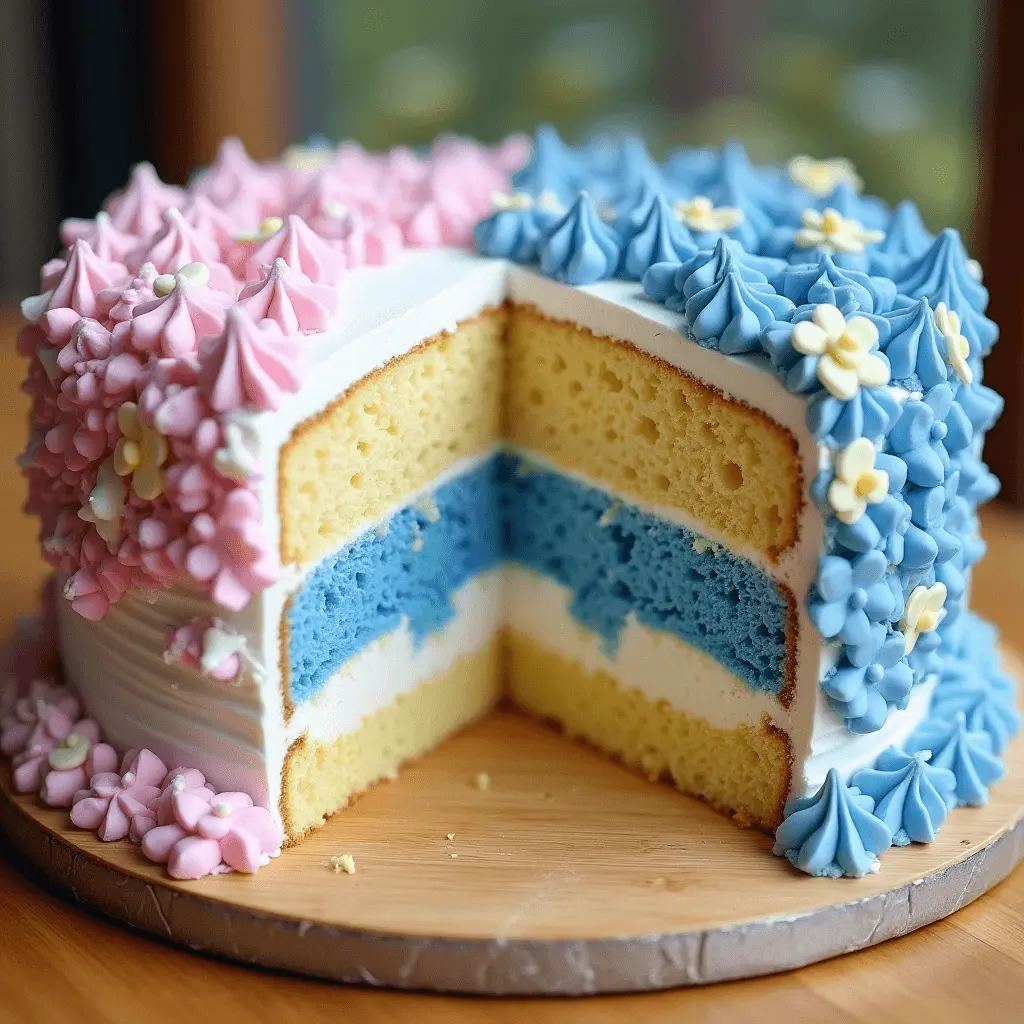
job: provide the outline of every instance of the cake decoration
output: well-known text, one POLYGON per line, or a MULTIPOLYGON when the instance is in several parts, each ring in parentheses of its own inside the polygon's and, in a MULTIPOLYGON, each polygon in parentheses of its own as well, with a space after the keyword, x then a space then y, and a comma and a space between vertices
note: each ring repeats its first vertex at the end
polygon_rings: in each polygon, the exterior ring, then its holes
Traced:
POLYGON ((194 619, 175 629, 168 629, 166 636, 167 645, 163 657, 168 664, 176 663, 198 671, 220 682, 235 682, 242 672, 246 642, 244 637, 226 627, 222 620, 212 617, 194 619))
POLYGON ((931 766, 950 770, 955 777, 955 787, 951 796, 951 806, 982 806, 988 802, 988 786, 997 781, 1005 774, 1005 767, 993 753, 993 741, 987 732, 968 730, 965 713, 959 711, 952 720, 937 718, 931 719, 911 736, 907 743, 907 749, 912 752, 927 750, 932 752, 931 766))
POLYGON ((875 805, 872 797, 843 782, 837 770, 832 767, 818 792, 812 796, 795 800, 787 805, 785 820, 776 833, 774 852, 787 857, 795 866, 809 874, 830 877, 860 877, 879 870, 878 856, 892 845, 892 832, 886 823, 872 813, 875 805))
POLYGON ((916 206, 910 200, 904 200, 894 208, 885 225, 885 238, 870 250, 870 270, 872 274, 878 274, 894 279, 912 259, 921 255, 930 247, 933 237, 925 227, 916 206))
POLYGON ((880 755, 875 767, 858 771, 852 777, 851 784, 875 801, 873 814, 884 822, 893 835, 893 846, 905 846, 912 842, 925 843, 933 842, 953 803, 956 778, 950 769, 931 765, 929 750, 908 754, 891 747, 880 755))
POLYGON ((172 207, 162 214, 162 228, 125 256, 125 264, 131 274, 138 273, 144 264, 151 263, 159 274, 174 274, 187 265, 199 262, 206 266, 211 287, 218 291, 234 293, 235 286, 231 271, 219 258, 219 247, 215 240, 203 234, 186 222, 178 209, 172 207))
POLYGON ((293 270, 302 274, 315 284, 336 285, 340 279, 344 265, 344 259, 340 252, 332 248, 297 216, 289 215, 281 226, 253 251, 245 265, 246 278, 250 280, 258 278, 262 267, 273 264, 280 257, 293 270))
POLYGON ((827 206, 823 211, 808 209, 801 214, 801 227, 794 233, 794 244, 801 249, 817 249, 828 254, 839 253, 859 255, 864 252, 867 245, 880 242, 884 239, 884 232, 864 228, 857 220, 843 216, 840 212, 827 206))
POLYGON ((277 256, 271 265, 262 268, 260 279, 247 285, 240 294, 238 305, 246 311, 254 321, 270 320, 277 324, 284 335, 314 333, 325 330, 333 314, 337 311, 338 301, 335 289, 328 286, 315 284, 301 272, 291 269, 283 258, 277 256))
POLYGON ((185 197, 183 190, 162 182, 151 164, 143 162, 135 166, 124 190, 110 197, 104 205, 104 211, 109 215, 111 223, 117 230, 139 238, 144 238, 155 234, 161 227, 161 219, 165 210, 181 205, 185 197))
POLYGON ((246 408, 264 411, 278 408, 286 393, 296 391, 301 383, 300 365, 302 348, 293 336, 286 335, 274 320, 265 319, 256 324, 243 307, 235 306, 228 311, 223 329, 219 334, 201 339, 199 350, 198 389, 214 410, 221 413, 246 408))
POLYGON ((836 460, 835 475, 828 489, 828 501, 838 518, 847 525, 854 525, 866 513, 868 503, 878 504, 885 499, 889 491, 889 478, 886 470, 875 467, 875 450, 868 438, 858 438, 839 452, 836 460))
POLYGON ((562 217, 547 228, 539 245, 541 267, 545 273, 569 284, 582 285, 612 277, 618 268, 620 256, 620 241, 615 231, 600 219, 591 196, 581 192, 562 217))
POLYGON ((844 158, 833 158, 816 160, 808 156, 799 155, 792 158, 787 165, 788 174, 794 182, 813 195, 823 197, 829 196, 840 182, 845 182, 858 192, 863 189, 864 182, 857 173, 852 162, 844 158))

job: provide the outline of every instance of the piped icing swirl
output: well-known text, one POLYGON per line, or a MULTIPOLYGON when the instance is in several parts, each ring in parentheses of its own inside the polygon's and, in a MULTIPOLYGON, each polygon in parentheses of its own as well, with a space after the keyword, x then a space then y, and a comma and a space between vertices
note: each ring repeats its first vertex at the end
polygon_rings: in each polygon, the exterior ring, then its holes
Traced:
POLYGON ((271 320, 287 335, 299 333, 315 333, 326 329, 332 315, 338 310, 337 290, 329 286, 314 283, 302 273, 291 268, 283 258, 277 257, 272 265, 263 267, 260 279, 246 286, 239 297, 238 306, 246 311, 254 321, 271 320))

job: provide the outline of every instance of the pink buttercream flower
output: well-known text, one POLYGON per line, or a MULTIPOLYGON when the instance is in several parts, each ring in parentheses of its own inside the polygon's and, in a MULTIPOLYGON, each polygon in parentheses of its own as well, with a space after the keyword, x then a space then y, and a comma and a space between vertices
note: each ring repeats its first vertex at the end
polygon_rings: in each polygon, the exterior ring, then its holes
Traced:
POLYGON ((164 661, 168 664, 177 664, 199 672, 216 680, 225 682, 237 679, 242 669, 241 651, 244 647, 244 638, 228 629, 222 621, 213 617, 195 618, 181 627, 167 629, 165 636, 164 661))
POLYGON ((162 182, 151 164, 143 162, 133 167, 129 181, 123 190, 110 196, 104 204, 104 209, 109 215, 113 224, 118 230, 139 237, 148 237, 160 229, 160 217, 167 208, 179 205, 184 201, 185 193, 182 189, 162 182))
MULTIPOLYGON (((236 212, 216 204, 203 194, 193 194, 181 211, 185 221, 199 232, 214 239, 220 247, 222 257, 232 246, 236 234, 244 225, 250 222, 249 218, 240 223, 236 212)), ((255 205, 253 205, 252 219, 256 219, 255 205)))
POLYGON ((211 287, 235 295, 237 286, 228 267, 219 260, 219 247, 215 240, 199 231, 186 222, 179 210, 173 207, 166 210, 162 216, 163 227, 157 233, 127 254, 125 260, 129 271, 136 272, 146 263, 152 263, 160 274, 174 274, 187 265, 196 262, 204 263, 209 270, 211 287))
POLYGON ((235 488, 224 497, 214 515, 200 513, 193 519, 188 535, 193 545, 187 555, 185 565, 194 580, 209 587, 212 597, 219 603, 233 610, 239 610, 247 604, 252 595, 263 590, 277 579, 277 563, 259 519, 259 500, 253 493, 243 488, 235 488))
POLYGON ((167 774, 166 765, 151 751, 144 749, 139 751, 128 751, 121 763, 121 774, 114 772, 102 772, 92 777, 88 789, 75 794, 70 818, 76 826, 90 831, 95 830, 102 841, 114 841, 128 836, 133 816, 151 805, 160 795, 160 786, 167 774))
POLYGON ((340 243, 348 267, 355 267, 365 265, 385 265, 393 260, 404 247, 403 233, 400 226, 392 220, 369 217, 357 211, 353 211, 348 217, 348 231, 341 239, 340 243))
POLYGON ((209 274, 204 263, 186 265, 172 277, 169 291, 164 290, 163 277, 154 282, 158 297, 151 301, 135 306, 130 324, 130 344, 136 351, 156 354, 168 358, 176 358, 197 351, 199 338, 203 335, 219 333, 223 327, 227 308, 233 302, 232 295, 206 287, 209 274), (189 274, 191 268, 197 269, 189 274))
POLYGON ((89 722, 90 729, 83 728, 86 723, 76 723, 71 732, 54 748, 48 752, 45 772, 40 789, 40 797, 46 804, 56 807, 71 807, 77 794, 88 787, 90 778, 101 773, 116 771, 119 761, 118 754, 112 746, 99 742, 99 729, 93 722, 89 722))
POLYGON ((178 767, 169 771, 162 784, 160 796, 148 807, 140 811, 133 817, 128 837, 134 842, 141 843, 143 839, 153 828, 175 824, 173 797, 180 794, 188 794, 209 803, 215 795, 215 791, 207 785, 204 775, 196 769, 178 767))
POLYGON ((298 216, 291 214, 287 218, 281 228, 254 250, 245 264, 245 277, 250 280, 257 278, 262 267, 266 265, 272 265, 277 258, 283 258, 290 268, 302 273, 313 282, 318 284, 335 285, 340 281, 344 268, 344 258, 341 252, 333 248, 317 234, 298 216))
POLYGON ((40 322, 52 345, 61 345, 66 342, 74 325, 81 316, 94 317, 97 312, 97 293, 127 276, 124 264, 100 259, 85 240, 79 239, 69 249, 66 263, 59 278, 50 290, 26 300, 22 305, 23 314, 30 322, 40 322))
POLYGON ((11 757, 25 750, 32 741, 33 734, 39 726, 50 732, 49 722, 53 721, 52 732, 62 734, 54 738, 59 739, 68 732, 79 714, 79 703, 65 687, 55 684, 52 679, 36 679, 29 684, 27 694, 16 701, 15 705, 0 721, 0 753, 11 757))
POLYGON ((242 203, 255 203, 259 218, 279 213, 282 197, 282 181, 276 173, 259 165, 248 156, 241 141, 236 138, 225 138, 219 145, 216 159, 192 186, 194 194, 205 196, 220 207, 235 207, 242 203))
POLYGON ((230 792, 217 795, 210 800, 201 795, 182 793, 171 796, 175 823, 153 828, 146 833, 142 845, 143 853, 154 862, 167 864, 169 874, 179 879, 197 879, 210 874, 228 871, 255 872, 279 852, 284 837, 266 809, 254 806, 251 798, 243 793, 230 792))
POLYGON ((229 310, 223 331, 218 335, 205 337, 200 340, 198 381, 199 387, 213 409, 222 412, 245 408, 267 411, 279 407, 285 393, 297 391, 300 385, 301 344, 297 338, 286 336, 274 321, 266 320, 257 325, 241 306, 229 310))
POLYGON ((153 288, 158 272, 153 263, 144 263, 133 278, 126 283, 118 284, 102 291, 97 296, 97 318, 108 319, 118 324, 131 319, 135 307, 144 303, 152 301, 156 297, 153 288))
POLYGON ((137 245, 137 237, 119 230, 106 212, 100 211, 93 220, 70 218, 63 221, 60 226, 60 236, 63 244, 68 247, 81 238, 88 242, 96 256, 102 260, 123 262, 124 256, 129 250, 137 245))
POLYGON ((278 257, 272 265, 261 268, 261 280, 247 284, 239 296, 238 305, 246 311, 254 321, 271 320, 286 334, 311 333, 325 330, 338 306, 337 290, 331 286, 314 284, 301 272, 291 269, 283 258, 278 257))

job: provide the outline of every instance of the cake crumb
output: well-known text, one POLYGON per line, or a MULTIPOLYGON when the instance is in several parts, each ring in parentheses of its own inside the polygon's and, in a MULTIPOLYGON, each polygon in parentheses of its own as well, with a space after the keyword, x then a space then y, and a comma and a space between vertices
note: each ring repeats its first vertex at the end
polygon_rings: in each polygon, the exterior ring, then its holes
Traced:
POLYGON ((616 519, 622 507, 622 502, 615 498, 602 513, 598 520, 597 525, 600 527, 605 527, 611 525, 616 519))
POLYGON ((455 833, 451 832, 449 832, 448 834, 447 832, 447 837, 448 841, 452 841, 455 837, 455 833))
POLYGON ((477 789, 481 791, 485 791, 489 790, 491 781, 489 774, 485 772, 479 772, 475 778, 475 784, 477 789))
POLYGON ((710 553, 717 556, 723 549, 722 545, 717 542, 698 536, 694 536, 692 543, 692 548, 698 554, 705 554, 710 553))
POLYGON ((431 496, 427 495, 418 501, 416 507, 422 513, 429 523, 437 523, 441 517, 440 510, 435 499, 431 496))
POLYGON ((350 875, 354 874, 356 870, 354 858, 350 853, 337 856, 333 856, 329 858, 329 865, 332 867, 335 874, 339 874, 343 872, 350 875))
POLYGON ((455 859, 459 857, 458 853, 454 852, 449 852, 448 855, 450 858, 455 859))

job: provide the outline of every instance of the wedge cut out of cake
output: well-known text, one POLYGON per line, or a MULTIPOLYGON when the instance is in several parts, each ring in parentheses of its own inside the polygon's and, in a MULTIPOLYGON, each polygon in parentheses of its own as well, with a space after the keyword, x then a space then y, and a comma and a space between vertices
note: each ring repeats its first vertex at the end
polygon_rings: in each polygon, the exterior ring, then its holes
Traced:
POLYGON ((295 147, 273 164, 255 164, 233 139, 184 190, 163 184, 145 164, 94 220, 65 223, 62 256, 44 266, 40 294, 26 301, 22 348, 31 357, 32 437, 22 461, 56 581, 50 610, 68 688, 23 678, 7 688, 7 752, 26 758, 14 720, 50 730, 50 746, 83 751, 22 773, 21 785, 70 804, 82 826, 119 833, 88 774, 104 760, 134 799, 131 835, 182 878, 222 869, 250 870, 489 710, 501 696, 642 772, 776 837, 775 851, 812 875, 864 875, 890 845, 930 839, 955 805, 982 802, 1019 721, 991 628, 967 609, 971 567, 983 553, 976 508, 998 490, 980 450, 1002 402, 983 381, 983 360, 997 338, 979 268, 952 229, 932 236, 909 201, 892 208, 867 195, 848 161, 797 158, 785 167, 754 166, 740 144, 653 158, 635 137, 570 147, 549 129, 493 147, 444 137, 427 152, 295 147), (195 834, 237 837, 193 858, 174 843, 195 834), (201 826, 196 799, 233 826, 201 826), (73 769, 85 780, 69 799, 69 780, 49 776, 73 769))

